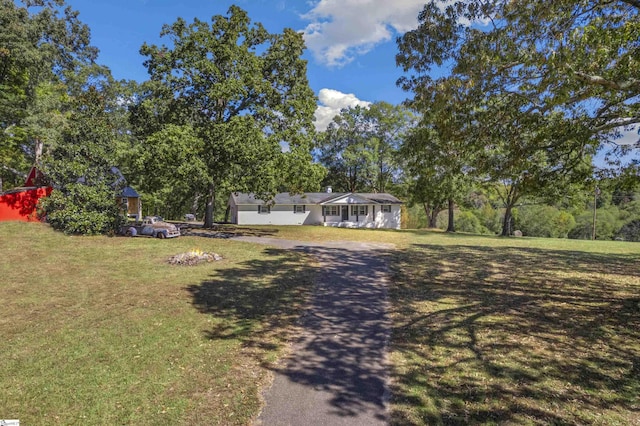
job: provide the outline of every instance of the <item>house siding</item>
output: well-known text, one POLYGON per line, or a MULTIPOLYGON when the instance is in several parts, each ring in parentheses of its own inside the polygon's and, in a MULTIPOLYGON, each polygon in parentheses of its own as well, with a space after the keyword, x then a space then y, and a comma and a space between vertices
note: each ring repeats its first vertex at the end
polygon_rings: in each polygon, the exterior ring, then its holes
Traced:
POLYGON ((0 221, 40 221, 37 212, 37 206, 39 199, 49 196, 52 191, 52 187, 32 187, 8 192, 0 195, 0 221))
POLYGON ((255 203, 249 204, 237 204, 233 194, 229 200, 230 219, 232 223, 240 225, 317 225, 347 227, 382 228, 401 229, 401 206, 397 204, 388 204, 391 208, 390 212, 382 213, 381 204, 368 204, 363 197, 353 194, 348 194, 343 197, 339 196, 332 200, 319 204, 296 204, 305 206, 305 213, 294 213, 294 204, 279 204, 271 205, 269 213, 259 213, 258 208, 259 204, 255 203), (323 205, 330 206, 338 206, 338 216, 323 215, 323 205), (367 206, 367 215, 354 215, 351 208, 354 205, 367 206), (349 208, 349 216, 347 221, 342 219, 342 207, 346 204, 349 208))
POLYGON ((275 205, 270 207, 270 213, 258 213, 256 205, 241 205, 239 206, 231 207, 232 217, 236 218, 233 222, 239 225, 318 225, 322 223, 321 206, 313 205, 305 205, 305 213, 293 213, 293 205, 275 205), (234 216, 233 212, 236 212, 234 216))

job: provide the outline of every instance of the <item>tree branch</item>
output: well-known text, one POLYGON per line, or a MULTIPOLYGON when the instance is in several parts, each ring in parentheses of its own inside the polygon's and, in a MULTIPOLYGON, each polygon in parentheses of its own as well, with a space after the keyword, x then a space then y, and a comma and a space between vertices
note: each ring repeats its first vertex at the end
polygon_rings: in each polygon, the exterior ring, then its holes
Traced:
POLYGON ((612 122, 608 122, 599 126, 594 127, 593 130, 595 133, 599 133, 605 131, 611 130, 617 128, 636 124, 640 124, 640 117, 632 117, 624 120, 612 122))
POLYGON ((638 9, 640 9, 640 0, 620 0, 623 2, 629 5, 638 9))
POLYGON ((591 75, 578 71, 574 71, 574 74, 583 81, 589 84, 598 85, 612 89, 625 91, 636 87, 640 88, 640 80, 634 79, 622 82, 617 82, 605 79, 604 77, 591 75))
POLYGON ((2 165, 1 164, 0 167, 16 175, 26 179, 27 178, 27 174, 19 171, 3 164, 2 165))
POLYGON ((636 97, 638 95, 633 94, 623 99, 618 99, 612 102, 607 103, 597 110, 596 115, 595 113, 595 118, 606 118, 605 113, 620 105, 623 105, 629 100, 636 97))

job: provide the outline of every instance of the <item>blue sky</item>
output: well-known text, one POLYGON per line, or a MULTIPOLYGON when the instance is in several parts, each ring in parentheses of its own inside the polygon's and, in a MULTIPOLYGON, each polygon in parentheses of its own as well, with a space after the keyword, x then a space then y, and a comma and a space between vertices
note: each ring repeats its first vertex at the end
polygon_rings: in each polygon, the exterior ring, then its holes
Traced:
POLYGON ((172 23, 180 16, 190 23, 195 17, 208 21, 213 15, 226 15, 230 5, 236 4, 247 11, 252 21, 262 23, 270 32, 278 33, 287 27, 304 32, 308 49, 304 57, 308 60, 308 77, 311 87, 320 100, 316 115, 318 128, 324 127, 341 108, 358 105, 366 106, 369 102, 386 101, 396 105, 409 96, 394 84, 403 72, 395 66, 396 37, 417 26, 417 16, 424 4, 424 0, 239 0, 235 1, 221 0, 67 0, 67 4, 80 13, 80 19, 91 28, 92 44, 100 50, 99 63, 108 66, 116 79, 147 80, 147 75, 139 49, 143 43, 160 44, 169 42, 159 38, 162 25, 172 23))

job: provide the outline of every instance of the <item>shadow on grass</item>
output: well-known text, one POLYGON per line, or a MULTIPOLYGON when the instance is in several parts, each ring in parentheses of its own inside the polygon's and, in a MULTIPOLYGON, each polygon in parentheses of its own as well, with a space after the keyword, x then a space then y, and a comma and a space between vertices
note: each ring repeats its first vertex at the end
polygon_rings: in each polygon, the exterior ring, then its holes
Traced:
POLYGON ((640 418, 640 285, 638 257, 507 247, 496 248, 443 245, 417 245, 397 255, 395 270, 393 348, 402 360, 396 368, 393 392, 394 410, 391 417, 396 424, 467 424, 490 423, 565 424, 631 424, 640 418))
POLYGON ((333 416, 346 417, 369 414, 381 420, 385 418, 383 395, 384 395, 386 367, 383 363, 389 328, 386 299, 386 257, 391 253, 383 249, 375 250, 350 249, 343 247, 325 248, 318 246, 305 246, 289 251, 265 249, 268 259, 248 262, 237 268, 217 271, 210 279, 190 288, 195 306, 202 312, 223 320, 206 332, 210 339, 240 338, 245 346, 271 350, 284 346, 288 336, 281 332, 293 324, 304 306, 306 314, 297 322, 302 331, 296 335, 289 358, 283 363, 274 365, 263 362, 263 366, 272 369, 294 386, 284 391, 293 391, 290 409, 300 413, 294 402, 301 392, 326 392, 328 406, 322 408, 333 416), (318 262, 301 268, 297 251, 313 257, 318 262), (316 277, 312 297, 308 298, 308 277, 316 277))
POLYGON ((212 315, 215 319, 213 327, 205 332, 209 339, 239 339, 246 347, 258 347, 268 350, 278 350, 284 342, 285 333, 280 340, 279 334, 291 326, 299 315, 312 286, 313 272, 312 267, 305 264, 297 253, 278 249, 264 249, 268 259, 252 260, 245 262, 234 268, 220 269, 206 281, 187 287, 193 298, 193 304, 200 312, 212 315))
POLYGON ((246 226, 240 226, 229 224, 217 224, 210 228, 206 228, 201 224, 190 222, 173 222, 180 228, 182 236, 193 236, 213 238, 227 238, 244 236, 261 237, 270 237, 275 236, 278 232, 278 230, 274 228, 271 229, 263 227, 258 228, 254 228, 246 226))

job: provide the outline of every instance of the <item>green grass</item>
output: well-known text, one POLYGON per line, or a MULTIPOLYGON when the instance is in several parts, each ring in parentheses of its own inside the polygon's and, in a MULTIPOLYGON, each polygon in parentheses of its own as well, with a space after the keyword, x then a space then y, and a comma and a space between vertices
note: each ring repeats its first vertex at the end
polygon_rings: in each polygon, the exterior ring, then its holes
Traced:
MULTIPOLYGON (((259 391, 267 382, 271 366, 282 354, 310 288, 315 265, 301 254, 220 239, 189 236, 171 240, 63 236, 40 224, 0 223, 0 300, 4 301, 0 329, 4 347, 0 361, 0 417, 21 419, 25 424, 247 424, 257 415, 260 405, 259 391), (168 257, 194 248, 220 253, 225 260, 191 267, 167 265, 168 257)), ((392 423, 402 425, 461 424, 640 424, 640 243, 493 237, 423 231, 384 231, 291 226, 287 227, 223 227, 224 232, 311 241, 355 241, 392 243, 397 246, 392 263, 392 423)), ((194 228, 193 233, 210 234, 194 228)))
POLYGON ((621 425, 640 424, 640 245, 633 243, 539 239, 509 239, 455 235, 418 233, 411 244, 397 254, 394 270, 393 303, 393 330, 391 359, 394 366, 392 389, 392 423, 400 425, 513 424, 584 424, 621 425))
POLYGON ((259 391, 267 377, 270 363, 282 353, 288 334, 311 287, 312 273, 302 255, 249 244, 193 237, 165 240, 141 238, 65 237, 42 224, 0 223, 0 282, 2 354, 0 358, 0 409, 2 418, 16 418, 28 424, 247 424, 260 406, 259 391), (191 267, 167 265, 166 260, 171 256, 194 248, 220 253, 225 260, 191 267))
POLYGON ((387 242, 401 245, 407 243, 411 234, 392 230, 357 229, 317 226, 298 226, 294 225, 284 226, 247 226, 225 225, 216 226, 213 230, 203 229, 198 225, 186 224, 187 231, 195 235, 207 235, 214 234, 219 232, 236 236, 258 236, 272 238, 307 241, 351 241, 374 242, 387 242))

